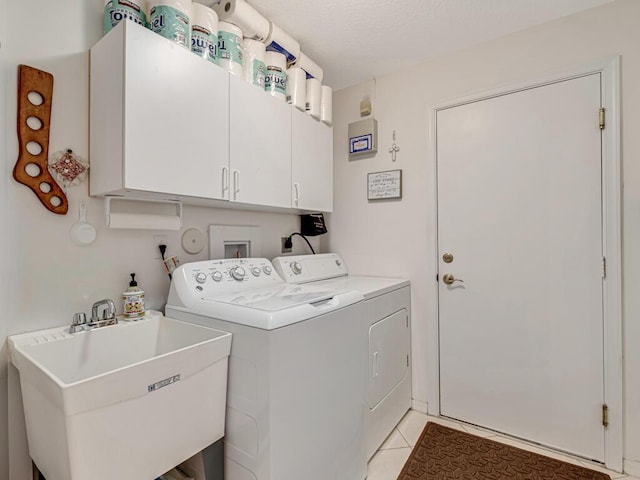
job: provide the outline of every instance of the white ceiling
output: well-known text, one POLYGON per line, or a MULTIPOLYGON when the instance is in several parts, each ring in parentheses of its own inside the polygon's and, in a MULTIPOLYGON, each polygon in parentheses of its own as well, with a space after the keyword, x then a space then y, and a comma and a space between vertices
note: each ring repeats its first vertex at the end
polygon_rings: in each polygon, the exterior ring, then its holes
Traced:
POLYGON ((277 24, 299 41, 303 51, 324 69, 325 77, 323 83, 339 89, 416 64, 440 55, 606 3, 611 0, 317 0, 249 0, 250 4, 270 20, 277 24))

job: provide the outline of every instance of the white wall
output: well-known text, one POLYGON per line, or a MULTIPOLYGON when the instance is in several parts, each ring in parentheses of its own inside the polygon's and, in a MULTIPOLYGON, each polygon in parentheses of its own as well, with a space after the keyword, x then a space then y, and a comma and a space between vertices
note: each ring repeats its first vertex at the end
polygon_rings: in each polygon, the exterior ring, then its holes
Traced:
MULTIPOLYGON (((6 24, 7 0, 0 0, 0 159, 4 160, 6 149, 6 118, 2 112, 6 112, 6 75, 7 49, 5 43, 7 39, 6 24)), ((0 343, 0 479, 5 478, 8 462, 8 451, 6 447, 8 443, 7 400, 6 392, 7 388, 7 372, 4 366, 4 359, 3 349, 0 343)), ((6 257, 6 234, 7 230, 6 215, 7 168, 0 168, 0 265, 5 265, 6 257)), ((6 291, 4 287, 5 283, 2 279, 5 275, 5 269, 0 267, 0 305, 7 305, 6 291)), ((7 323, 4 316, 0 316, 0 341, 4 342, 7 332, 7 323)))
POLYGON ((640 3, 636 0, 618 0, 612 3, 452 54, 382 78, 336 92, 334 96, 334 170, 335 174, 334 213, 330 216, 328 249, 340 252, 353 272, 409 276, 413 286, 413 344, 414 398, 426 402, 428 387, 426 378, 427 354, 426 314, 431 300, 431 280, 424 273, 426 257, 435 253, 427 249, 427 226, 431 224, 432 201, 426 187, 432 179, 427 167, 430 154, 428 108, 446 101, 535 78, 541 75, 615 54, 622 55, 622 101, 624 196, 624 238, 625 422, 625 459, 640 461, 640 324, 636 321, 640 313, 640 296, 635 292, 640 286, 640 223, 638 215, 640 204, 640 138, 637 133, 640 129, 640 30, 636 27, 640 14, 640 3), (348 162, 347 147, 347 124, 359 119, 359 102, 365 94, 374 96, 374 114, 379 122, 379 153, 373 158, 348 162), (384 203, 368 203, 366 199, 366 173, 397 168, 403 169, 403 201, 384 203), (393 130, 397 130, 398 160, 393 164, 388 153, 393 130), (380 260, 379 264, 371 263, 372 257, 380 260))
MULTIPOLYGON (((55 215, 45 209, 30 190, 14 181, 11 173, 17 157, 16 117, 17 65, 22 63, 51 72, 55 76, 50 152, 70 148, 87 159, 88 153, 88 50, 102 35, 102 0, 24 0, 8 2, 0 1, 0 145, 7 147, 0 152, 0 223, 0 259, 2 270, 0 289, 3 311, 0 317, 0 480, 8 479, 10 462, 12 480, 27 479, 28 461, 13 369, 7 389, 6 335, 70 323, 73 312, 89 310, 92 302, 102 298, 112 298, 119 304, 120 294, 128 286, 129 272, 136 272, 138 281, 145 290, 147 308, 162 309, 168 292, 169 280, 157 255, 153 234, 168 235, 168 255, 178 255, 183 263, 205 259, 209 248, 197 255, 189 255, 180 247, 180 236, 186 228, 197 227, 205 231, 210 224, 235 225, 253 225, 262 227, 263 256, 271 257, 280 254, 280 238, 300 229, 298 215, 248 212, 185 206, 184 226, 181 232, 118 230, 107 230, 104 225, 102 200, 87 197, 87 183, 68 189, 70 209, 66 216, 55 215), (69 229, 78 218, 78 207, 81 200, 87 200, 88 220, 98 227, 97 241, 90 246, 78 247, 69 240, 69 229), (11 392, 9 425, 7 429, 7 390, 11 392), (11 462, 6 461, 11 448, 11 462)), ((294 253, 308 253, 306 245, 298 237, 294 237, 294 253)), ((311 239, 315 249, 319 240, 311 239)))

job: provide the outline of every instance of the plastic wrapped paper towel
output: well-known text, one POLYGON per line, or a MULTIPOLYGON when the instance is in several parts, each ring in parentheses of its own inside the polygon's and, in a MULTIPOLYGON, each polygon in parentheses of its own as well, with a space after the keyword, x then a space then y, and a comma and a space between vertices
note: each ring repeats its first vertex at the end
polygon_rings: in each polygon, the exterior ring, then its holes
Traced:
POLYGON ((192 3, 191 24, 191 51, 209 61, 216 64, 218 63, 218 21, 217 14, 210 8, 199 3, 192 3))
POLYGON ((286 56, 287 65, 294 63, 300 54, 300 47, 299 43, 277 25, 271 22, 269 35, 264 42, 266 46, 267 51, 274 51, 282 54, 286 56))
POLYGON ((286 97, 288 103, 291 104, 300 110, 304 112, 306 105, 306 72, 300 68, 292 67, 287 70, 287 78, 286 97))
POLYGON ((265 55, 265 62, 267 70, 265 81, 265 90, 273 96, 282 99, 284 102, 286 99, 286 86, 287 82, 286 61, 286 57, 282 54, 278 52, 267 51, 265 55))
POLYGON ((149 12, 149 25, 151 30, 172 41, 188 49, 191 47, 191 23, 190 19, 192 3, 191 0, 148 0, 149 12))
POLYGON ((303 69, 306 73, 308 78, 315 78, 322 82, 323 78, 323 70, 319 67, 317 63, 307 56, 304 52, 300 52, 299 56, 293 65, 295 67, 303 69))
POLYGON ((245 80, 249 83, 257 86, 263 90, 265 87, 265 78, 266 74, 265 55, 266 52, 264 43, 246 38, 243 41, 243 75, 245 80))
POLYGON ((242 46, 243 32, 239 27, 230 23, 222 21, 218 23, 218 52, 219 58, 218 63, 222 68, 237 76, 243 77, 243 50, 242 46))
POLYGON ((332 125, 332 91, 331 87, 323 85, 321 88, 321 95, 320 116, 320 120, 324 123, 330 126, 332 125))
POLYGON ((104 5, 104 33, 106 34, 122 20, 127 19, 146 27, 147 25, 147 4, 146 0, 105 0, 104 5))
POLYGON ((306 104, 305 108, 306 112, 316 119, 320 119, 321 113, 321 82, 314 78, 310 78, 306 80, 306 104))
POLYGON ((269 36, 270 25, 268 20, 244 0, 223 0, 212 6, 218 15, 220 20, 237 25, 243 32, 244 37, 263 42, 269 36))

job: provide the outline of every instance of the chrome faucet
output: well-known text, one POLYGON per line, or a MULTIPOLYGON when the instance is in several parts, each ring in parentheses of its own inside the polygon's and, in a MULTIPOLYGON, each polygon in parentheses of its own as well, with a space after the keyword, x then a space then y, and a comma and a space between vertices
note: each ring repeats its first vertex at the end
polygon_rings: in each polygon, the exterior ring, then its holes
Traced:
POLYGON ((74 314, 72 325, 70 327, 70 333, 74 333, 104 326, 117 324, 118 322, 116 315, 115 303, 109 299, 104 299, 94 303, 92 306, 92 314, 89 322, 87 322, 86 315, 82 312, 74 314), (98 317, 102 306, 102 318, 98 317))
POLYGON ((92 312, 90 321, 89 326, 93 323, 102 322, 109 320, 115 320, 117 324, 115 309, 115 304, 113 300, 107 299, 103 299, 94 303, 92 307, 92 312), (105 306, 102 314, 102 318, 98 317, 99 310, 101 306, 105 306))

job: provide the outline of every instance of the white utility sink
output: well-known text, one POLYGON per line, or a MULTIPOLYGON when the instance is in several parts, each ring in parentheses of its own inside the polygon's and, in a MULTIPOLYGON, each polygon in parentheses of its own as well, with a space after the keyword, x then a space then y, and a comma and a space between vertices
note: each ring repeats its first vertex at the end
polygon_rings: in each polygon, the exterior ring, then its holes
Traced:
POLYGON ((147 317, 137 321, 122 321, 118 324, 72 334, 64 327, 11 336, 8 340, 12 363, 19 369, 30 455, 47 480, 152 480, 221 438, 224 432, 228 359, 232 334, 164 317, 159 312, 147 312, 147 317))

